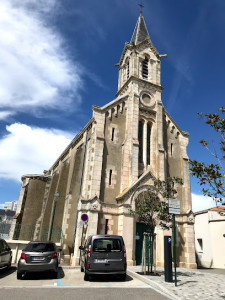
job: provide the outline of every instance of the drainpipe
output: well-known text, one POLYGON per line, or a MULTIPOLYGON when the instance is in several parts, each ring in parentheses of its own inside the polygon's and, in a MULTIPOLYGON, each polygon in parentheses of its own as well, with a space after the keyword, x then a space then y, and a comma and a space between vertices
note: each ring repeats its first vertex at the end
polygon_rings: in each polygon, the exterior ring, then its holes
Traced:
POLYGON ((82 182, 84 170, 84 163, 86 151, 87 140, 88 134, 88 128, 86 131, 86 136, 85 140, 83 156, 82 161, 82 165, 80 181, 79 186, 78 198, 77 203, 77 207, 75 219, 75 223, 73 239, 72 248, 74 253, 75 240, 76 234, 77 222, 78 214, 78 210, 79 200, 81 194, 82 182))

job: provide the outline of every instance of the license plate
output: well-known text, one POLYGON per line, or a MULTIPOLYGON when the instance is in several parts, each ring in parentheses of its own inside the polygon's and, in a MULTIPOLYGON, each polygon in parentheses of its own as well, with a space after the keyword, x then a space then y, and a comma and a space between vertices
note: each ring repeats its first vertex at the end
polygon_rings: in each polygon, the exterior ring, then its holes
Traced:
POLYGON ((45 260, 45 257, 32 257, 32 261, 41 261, 45 260))
POLYGON ((108 260, 106 259, 96 259, 95 258, 94 263, 108 263, 108 260))

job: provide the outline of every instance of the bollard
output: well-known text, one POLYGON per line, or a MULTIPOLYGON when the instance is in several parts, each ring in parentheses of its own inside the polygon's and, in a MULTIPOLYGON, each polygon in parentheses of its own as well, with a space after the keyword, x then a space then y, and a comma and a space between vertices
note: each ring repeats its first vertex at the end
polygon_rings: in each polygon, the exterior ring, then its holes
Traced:
POLYGON ((164 236, 164 265, 165 281, 168 282, 173 282, 172 264, 172 260, 171 243, 171 236, 164 236))

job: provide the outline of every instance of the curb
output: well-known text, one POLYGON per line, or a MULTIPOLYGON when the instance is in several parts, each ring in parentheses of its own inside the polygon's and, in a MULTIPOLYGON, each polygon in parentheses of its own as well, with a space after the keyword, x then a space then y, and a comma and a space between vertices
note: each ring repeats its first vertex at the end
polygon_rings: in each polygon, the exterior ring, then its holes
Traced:
POLYGON ((129 270, 127 270, 128 275, 130 275, 134 277, 151 286, 151 288, 155 290, 155 291, 172 300, 176 299, 177 300, 181 300, 176 295, 170 292, 170 291, 163 287, 159 284, 155 282, 150 279, 136 273, 136 272, 129 270))
POLYGON ((64 269, 80 269, 80 266, 76 266, 64 265, 60 264, 59 267, 62 267, 64 269))

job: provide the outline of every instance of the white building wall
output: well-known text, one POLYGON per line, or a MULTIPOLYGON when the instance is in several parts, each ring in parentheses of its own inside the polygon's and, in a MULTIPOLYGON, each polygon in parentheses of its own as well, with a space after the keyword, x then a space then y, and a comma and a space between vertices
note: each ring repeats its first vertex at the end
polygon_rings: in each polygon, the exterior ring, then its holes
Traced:
POLYGON ((195 241, 196 253, 198 258, 198 262, 202 267, 213 268, 225 268, 225 254, 224 256, 225 250, 225 217, 220 215, 218 211, 206 211, 206 212, 195 216, 195 241), (198 239, 202 239, 203 250, 200 249, 198 239))
POLYGON ((211 239, 211 243, 212 253, 213 263, 212 267, 215 268, 225 268, 225 217, 220 215, 218 212, 214 211, 210 211, 209 230, 211 239))
POLYGON ((212 262, 213 264, 212 257, 211 238, 208 223, 208 212, 201 214, 195 216, 195 223, 194 227, 195 233, 195 247, 197 256, 197 260, 200 264, 202 266, 208 268, 212 267, 212 262), (198 239, 202 239, 202 250, 199 244, 198 239))

